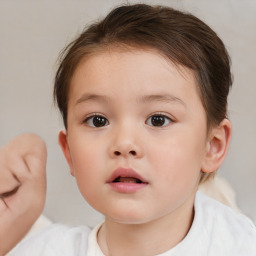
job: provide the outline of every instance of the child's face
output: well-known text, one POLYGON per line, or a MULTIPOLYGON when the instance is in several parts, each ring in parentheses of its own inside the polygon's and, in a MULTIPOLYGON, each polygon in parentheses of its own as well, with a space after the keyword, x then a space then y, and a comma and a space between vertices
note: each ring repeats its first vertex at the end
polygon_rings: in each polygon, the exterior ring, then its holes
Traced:
POLYGON ((196 81, 192 72, 182 67, 179 69, 156 52, 139 50, 129 51, 115 51, 99 53, 80 63, 76 70, 72 79, 69 93, 68 112, 68 126, 67 137, 63 131, 60 135, 60 142, 71 169, 72 174, 76 177, 79 189, 86 200, 96 209, 112 220, 124 223, 143 223, 154 220, 186 210, 192 210, 193 201, 200 177, 200 171, 204 164, 208 144, 206 114, 199 97, 196 87, 196 81))

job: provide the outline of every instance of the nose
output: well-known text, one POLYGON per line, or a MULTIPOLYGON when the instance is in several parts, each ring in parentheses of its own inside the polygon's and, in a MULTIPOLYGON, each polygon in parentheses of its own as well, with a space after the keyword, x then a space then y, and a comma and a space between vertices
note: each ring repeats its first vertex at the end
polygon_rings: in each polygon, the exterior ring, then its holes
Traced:
POLYGON ((136 158, 141 158, 143 155, 143 148, 139 139, 137 135, 137 131, 130 129, 127 127, 125 128, 119 128, 118 131, 114 132, 112 144, 110 148, 110 154, 112 158, 121 157, 127 158, 131 157, 136 158))

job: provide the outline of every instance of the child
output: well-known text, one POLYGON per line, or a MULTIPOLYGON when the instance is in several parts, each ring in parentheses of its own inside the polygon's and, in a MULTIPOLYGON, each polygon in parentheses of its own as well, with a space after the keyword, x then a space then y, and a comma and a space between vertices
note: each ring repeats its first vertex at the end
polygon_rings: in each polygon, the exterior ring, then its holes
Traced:
POLYGON ((211 29, 196 17, 165 7, 154 7, 142 4, 117 7, 104 19, 92 25, 81 34, 65 51, 56 75, 54 95, 63 117, 65 128, 59 135, 59 142, 70 168, 70 172, 76 179, 81 194, 93 207, 105 216, 105 221, 97 226, 91 231, 86 227, 71 228, 60 225, 54 225, 32 238, 20 244, 13 250, 12 255, 99 255, 137 255, 141 256, 158 255, 210 255, 227 256, 256 255, 256 228, 246 217, 237 214, 227 207, 197 192, 198 185, 213 176, 225 158, 231 135, 231 125, 227 117, 227 97, 232 83, 229 58, 223 43, 211 29))

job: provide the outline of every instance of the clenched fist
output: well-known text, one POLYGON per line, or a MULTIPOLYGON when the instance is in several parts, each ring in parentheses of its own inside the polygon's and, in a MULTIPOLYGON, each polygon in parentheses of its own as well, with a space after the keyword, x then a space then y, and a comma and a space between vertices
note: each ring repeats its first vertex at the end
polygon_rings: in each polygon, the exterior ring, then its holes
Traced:
POLYGON ((0 150, 0 256, 2 256, 18 243, 31 227, 41 213, 43 209, 45 201, 46 185, 46 177, 45 173, 46 165, 46 156, 47 156, 45 143, 36 135, 32 134, 24 134, 15 138, 0 150))

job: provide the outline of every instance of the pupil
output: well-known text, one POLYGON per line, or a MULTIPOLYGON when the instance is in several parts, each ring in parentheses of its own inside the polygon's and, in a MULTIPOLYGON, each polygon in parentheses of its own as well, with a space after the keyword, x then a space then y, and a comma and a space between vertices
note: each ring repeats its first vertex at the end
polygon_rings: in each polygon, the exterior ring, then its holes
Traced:
POLYGON ((98 116, 97 116, 93 118, 93 123, 95 127, 100 127, 106 125, 106 119, 102 117, 98 116))
POLYGON ((165 121, 164 117, 160 116, 153 116, 152 119, 152 124, 155 126, 160 126, 164 125, 165 121))

